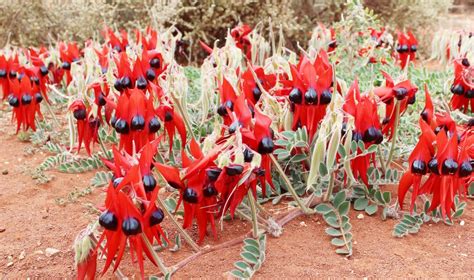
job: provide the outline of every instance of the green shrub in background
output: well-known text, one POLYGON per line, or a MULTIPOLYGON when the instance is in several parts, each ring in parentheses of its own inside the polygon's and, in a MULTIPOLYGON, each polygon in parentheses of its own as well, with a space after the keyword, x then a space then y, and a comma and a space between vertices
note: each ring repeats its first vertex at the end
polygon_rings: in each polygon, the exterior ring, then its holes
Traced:
MULTIPOLYGON (((119 28, 132 28, 149 25, 166 27, 174 25, 184 32, 185 37, 190 43, 193 51, 200 51, 198 40, 203 40, 210 43, 217 39, 223 39, 228 29, 234 26, 240 21, 253 25, 263 21, 267 23, 270 17, 274 27, 282 26, 288 47, 295 48, 298 41, 304 45, 309 40, 311 31, 316 23, 320 22, 329 24, 340 19, 341 14, 345 9, 347 0, 240 0, 236 1, 218 0, 160 0, 156 1, 116 0, 99 0, 91 1, 79 0, 65 1, 43 0, 23 0, 21 1, 1 1, 0 9, 0 46, 4 46, 8 41, 13 44, 25 46, 47 44, 59 40, 73 39, 80 42, 97 35, 105 24, 119 28)), ((447 12, 452 3, 450 0, 365 0, 364 3, 391 26, 400 27, 408 26, 414 29, 420 27, 427 28, 436 22, 436 18, 447 12)))

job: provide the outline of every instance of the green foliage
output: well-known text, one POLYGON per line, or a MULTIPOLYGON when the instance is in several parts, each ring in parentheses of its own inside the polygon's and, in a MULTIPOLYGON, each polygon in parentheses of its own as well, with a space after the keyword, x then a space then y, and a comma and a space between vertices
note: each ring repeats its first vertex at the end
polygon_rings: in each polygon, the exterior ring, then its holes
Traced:
POLYGON ((335 195, 331 203, 323 203, 316 206, 315 211, 323 216, 324 219, 330 227, 326 228, 326 234, 332 237, 331 244, 337 247, 336 252, 338 254, 349 256, 352 256, 352 235, 351 231, 352 227, 348 215, 350 208, 350 202, 346 200, 346 194, 344 190, 342 190, 335 195))
POLYGON ((235 269, 230 272, 230 274, 238 279, 249 279, 260 269, 262 265, 265 260, 266 242, 266 235, 264 234, 259 237, 255 239, 248 238, 244 240, 244 245, 240 255, 243 259, 234 263, 235 269))
POLYGON ((91 185, 94 187, 100 187, 108 185, 112 177, 112 172, 98 171, 91 180, 91 185))
MULTIPOLYGON (((104 165, 101 158, 102 154, 103 153, 98 153, 100 154, 96 154, 91 157, 87 158, 81 158, 66 162, 59 165, 58 168, 59 171, 65 173, 81 173, 99 168, 104 166, 104 165)), ((112 157, 111 151, 107 151, 108 154, 107 157, 112 157)))

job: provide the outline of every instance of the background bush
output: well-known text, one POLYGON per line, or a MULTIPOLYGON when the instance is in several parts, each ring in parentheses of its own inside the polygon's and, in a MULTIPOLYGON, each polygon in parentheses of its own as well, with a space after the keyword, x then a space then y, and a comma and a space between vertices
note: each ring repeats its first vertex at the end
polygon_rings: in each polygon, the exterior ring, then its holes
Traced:
MULTIPOLYGON (((104 24, 120 28, 132 28, 149 25, 165 27, 176 25, 185 35, 185 39, 189 40, 193 50, 200 50, 197 43, 200 39, 210 43, 217 39, 223 39, 228 29, 234 26, 240 21, 253 25, 261 21, 267 21, 271 16, 274 27, 282 26, 289 47, 295 47, 296 41, 305 45, 315 24, 320 22, 329 24, 339 19, 346 6, 346 0, 239 0, 235 1, 217 0, 159 0, 155 1, 117 0, 97 0, 93 1, 77 0, 68 1, 46 0, 34 0, 8 1, 0 2, 0 35, 0 48, 9 41, 12 45, 30 46, 43 45, 60 40, 72 39, 80 42, 98 35, 104 24)), ((364 4, 375 11, 388 24, 395 27, 426 28, 437 23, 437 18, 447 12, 452 3, 450 0, 365 0, 364 4)))

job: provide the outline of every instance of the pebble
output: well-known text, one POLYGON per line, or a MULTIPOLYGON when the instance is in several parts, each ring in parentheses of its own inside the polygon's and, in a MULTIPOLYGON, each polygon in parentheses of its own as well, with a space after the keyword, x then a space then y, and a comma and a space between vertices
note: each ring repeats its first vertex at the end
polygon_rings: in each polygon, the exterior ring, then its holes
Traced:
POLYGON ((2 175, 6 175, 10 172, 6 169, 2 171, 2 175))
POLYGON ((0 228, 0 233, 2 233, 6 231, 6 229, 1 227, 0 228))
POLYGON ((300 221, 300 226, 302 226, 307 227, 306 223, 303 221, 301 223, 300 221))
POLYGON ((23 260, 25 257, 26 256, 26 252, 23 250, 20 254, 18 258, 19 260, 23 260))
POLYGON ((45 255, 48 257, 54 256, 55 255, 61 252, 60 251, 60 250, 53 248, 46 248, 45 251, 45 255))
POLYGON ((465 225, 465 221, 463 220, 460 221, 460 226, 464 226, 465 225))
POLYGON ((357 215, 357 219, 364 219, 364 215, 361 213, 357 215))
POLYGON ((13 266, 14 263, 13 262, 9 262, 8 264, 7 262, 7 267, 9 267, 13 266))

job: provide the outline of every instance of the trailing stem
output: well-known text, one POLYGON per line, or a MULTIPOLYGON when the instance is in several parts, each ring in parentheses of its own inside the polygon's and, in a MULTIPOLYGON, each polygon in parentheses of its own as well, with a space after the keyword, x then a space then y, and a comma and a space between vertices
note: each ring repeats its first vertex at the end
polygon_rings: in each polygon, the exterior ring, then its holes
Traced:
POLYGON ((163 274, 165 275, 169 273, 168 270, 161 259, 160 258, 156 253, 152 245, 149 241, 147 237, 143 232, 142 234, 142 238, 148 250, 151 254, 154 260, 157 264, 163 274))

